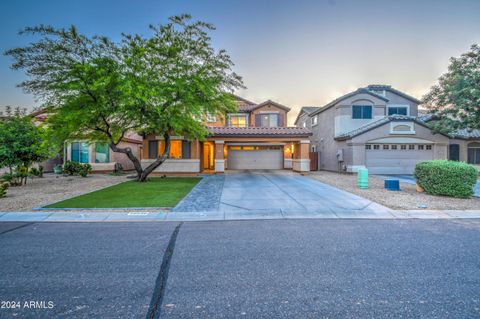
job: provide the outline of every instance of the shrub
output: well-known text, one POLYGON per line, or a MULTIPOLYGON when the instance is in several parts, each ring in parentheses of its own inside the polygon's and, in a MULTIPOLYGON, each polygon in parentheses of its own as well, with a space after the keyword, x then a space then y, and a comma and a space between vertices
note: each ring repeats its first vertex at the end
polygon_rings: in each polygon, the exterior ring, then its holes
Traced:
POLYGON ((5 197, 7 192, 8 186, 9 188, 9 183, 5 182, 0 182, 0 198, 5 197))
POLYGON ((38 177, 42 178, 43 176, 43 166, 40 165, 38 168, 34 167, 31 168, 29 174, 30 176, 34 177, 38 177))
POLYGON ((426 193, 434 195, 442 195, 463 198, 468 198, 473 194, 473 190, 477 180, 477 169, 472 165, 461 162, 442 160, 434 160, 417 163, 414 174, 418 184, 423 187, 426 193))
POLYGON ((92 168, 90 164, 86 164, 78 163, 70 161, 66 161, 63 167, 63 171, 65 174, 72 175, 78 175, 84 177, 86 177, 92 170, 92 168))

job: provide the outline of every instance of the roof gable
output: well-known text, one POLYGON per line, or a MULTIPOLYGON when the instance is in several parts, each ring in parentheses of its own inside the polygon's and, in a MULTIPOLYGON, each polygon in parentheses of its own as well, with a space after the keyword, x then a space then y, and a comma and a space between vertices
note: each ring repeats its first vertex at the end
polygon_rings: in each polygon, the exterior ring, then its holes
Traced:
POLYGON ((320 109, 320 107, 310 106, 306 106, 302 107, 298 114, 294 123, 294 125, 297 125, 297 123, 300 118, 303 114, 307 114, 308 115, 320 109))
POLYGON ((355 91, 346 94, 334 100, 322 107, 318 110, 311 113, 310 116, 313 116, 322 112, 334 106, 340 102, 355 95, 360 94, 367 94, 384 101, 388 103, 389 99, 381 95, 375 93, 371 91, 366 88, 360 88, 355 91))
POLYGON ((258 104, 250 109, 250 111, 252 111, 256 109, 260 108, 264 106, 271 105, 284 110, 287 112, 291 111, 290 110, 290 108, 286 106, 279 103, 275 102, 271 100, 266 100, 268 101, 263 102, 259 104, 258 104))

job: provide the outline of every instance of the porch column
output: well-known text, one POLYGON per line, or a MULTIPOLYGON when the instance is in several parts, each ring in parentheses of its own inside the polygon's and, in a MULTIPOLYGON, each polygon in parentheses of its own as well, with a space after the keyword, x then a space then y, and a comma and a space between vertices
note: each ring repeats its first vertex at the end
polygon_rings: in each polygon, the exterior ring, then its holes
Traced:
POLYGON ((215 172, 224 172, 225 168, 224 149, 224 141, 222 140, 215 140, 215 172))
POLYGON ((310 141, 308 140, 301 140, 296 146, 295 155, 296 155, 294 159, 293 160, 293 170, 296 171, 303 172, 310 171, 310 167, 309 150, 310 141))

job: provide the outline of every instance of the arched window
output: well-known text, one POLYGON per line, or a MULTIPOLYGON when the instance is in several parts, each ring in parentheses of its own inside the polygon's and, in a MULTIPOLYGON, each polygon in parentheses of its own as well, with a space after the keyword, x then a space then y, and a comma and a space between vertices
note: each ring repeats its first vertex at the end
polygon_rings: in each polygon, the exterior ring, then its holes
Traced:
POLYGON ((473 164, 480 164, 480 143, 476 142, 474 142, 469 144, 468 145, 468 163, 473 164))

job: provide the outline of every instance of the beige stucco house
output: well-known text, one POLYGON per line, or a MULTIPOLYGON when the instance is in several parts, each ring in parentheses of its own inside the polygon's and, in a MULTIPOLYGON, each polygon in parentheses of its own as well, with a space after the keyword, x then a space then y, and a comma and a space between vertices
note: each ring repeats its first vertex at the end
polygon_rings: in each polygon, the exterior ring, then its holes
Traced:
POLYGON ((453 139, 449 136, 434 133, 423 118, 419 116, 418 107, 421 102, 416 98, 395 89, 387 85, 371 85, 344 95, 322 107, 306 107, 301 110, 295 122, 297 126, 311 129, 313 134, 311 138, 311 151, 319 153, 319 169, 334 171, 356 172, 360 168, 367 167, 372 174, 412 174, 417 163, 424 160, 443 159, 448 159, 450 155, 450 144, 460 144, 459 160, 467 161, 468 153, 472 162, 478 164, 480 159, 480 152, 477 161, 476 149, 468 148, 477 145, 464 139, 453 139))

